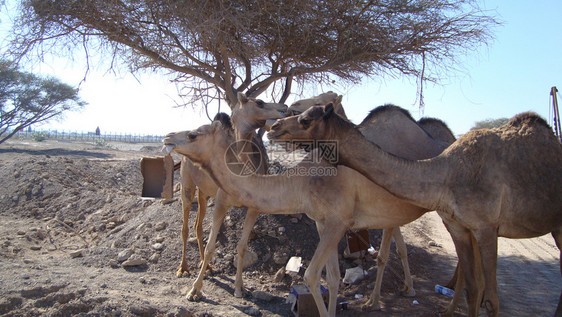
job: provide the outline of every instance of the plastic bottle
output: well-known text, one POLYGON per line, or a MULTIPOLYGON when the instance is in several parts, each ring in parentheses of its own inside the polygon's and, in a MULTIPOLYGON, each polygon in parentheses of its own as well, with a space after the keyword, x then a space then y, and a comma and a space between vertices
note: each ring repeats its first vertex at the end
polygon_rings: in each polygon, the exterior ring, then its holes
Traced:
POLYGON ((454 295, 454 291, 446 287, 439 285, 435 285, 435 292, 438 293, 445 295, 449 297, 453 297, 454 295))

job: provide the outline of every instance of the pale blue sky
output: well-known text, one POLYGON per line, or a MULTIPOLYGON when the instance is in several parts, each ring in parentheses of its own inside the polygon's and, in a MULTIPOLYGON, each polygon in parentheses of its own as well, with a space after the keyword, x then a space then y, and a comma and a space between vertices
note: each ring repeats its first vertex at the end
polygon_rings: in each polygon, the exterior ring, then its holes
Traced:
MULTIPOLYGON (((306 96, 314 95, 328 90, 332 90, 344 95, 343 103, 350 118, 357 123, 374 107, 387 103, 393 103, 409 110, 415 118, 430 116, 439 118, 446 122, 456 135, 465 133, 478 121, 490 118, 510 117, 522 111, 535 111, 548 120, 551 118, 549 96, 550 87, 557 86, 562 90, 562 0, 513 0, 507 1, 487 0, 480 2, 484 8, 495 10, 497 17, 505 23, 496 28, 494 41, 465 57, 458 59, 462 62, 458 67, 460 71, 447 74, 439 85, 427 84, 424 89, 425 107, 423 114, 419 110, 416 101, 417 86, 414 78, 400 79, 383 78, 375 80, 367 80, 359 85, 344 87, 312 87, 306 96)), ((191 129, 209 121, 200 110, 173 108, 176 89, 166 78, 153 74, 142 74, 137 76, 138 80, 124 72, 118 75, 106 72, 107 66, 94 66, 81 86, 80 96, 90 104, 81 112, 68 114, 63 121, 50 123, 41 127, 67 130, 92 131, 99 125, 102 132, 113 132, 151 134, 164 134, 170 131, 191 129)), ((84 75, 84 65, 78 57, 74 62, 48 57, 44 63, 36 66, 32 71, 54 75, 70 85, 78 85, 84 75)), ((0 23, 0 32, 5 32, 10 21, 4 15, 0 23)), ((301 98, 293 95, 289 98, 288 103, 301 98)), ((7 13, 4 6, 2 14, 7 13)))

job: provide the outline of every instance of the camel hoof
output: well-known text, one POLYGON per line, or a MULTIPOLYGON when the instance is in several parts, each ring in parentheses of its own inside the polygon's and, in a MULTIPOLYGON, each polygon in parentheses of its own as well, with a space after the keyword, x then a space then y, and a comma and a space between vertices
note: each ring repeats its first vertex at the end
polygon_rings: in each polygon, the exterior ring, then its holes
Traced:
POLYGON ((194 288, 193 287, 190 291, 186 296, 188 301, 197 301, 201 300, 203 296, 202 292, 194 288))
POLYGON ((186 277, 190 275, 190 273, 187 268, 181 267, 180 267, 176 273, 177 278, 186 277))
POLYGON ((414 297, 416 294, 415 289, 411 288, 410 290, 408 287, 403 287, 405 288, 401 289, 401 294, 406 297, 414 297))
POLYGON ((380 304, 371 300, 368 300, 366 304, 365 304, 360 308, 364 311, 377 311, 381 310, 380 304))
POLYGON ((451 307, 447 307, 440 310, 438 312, 438 316, 449 317, 453 316, 453 311, 449 308, 451 307))
POLYGON ((242 290, 238 290, 238 289, 234 291, 234 297, 238 298, 242 298, 243 297, 243 293, 242 290))

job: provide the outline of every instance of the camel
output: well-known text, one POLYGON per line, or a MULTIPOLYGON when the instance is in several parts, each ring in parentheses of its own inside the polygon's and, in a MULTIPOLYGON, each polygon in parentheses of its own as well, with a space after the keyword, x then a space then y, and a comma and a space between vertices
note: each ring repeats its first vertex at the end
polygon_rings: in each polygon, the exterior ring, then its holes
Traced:
MULTIPOLYGON (((562 146, 544 119, 534 113, 523 113, 515 116, 507 124, 495 129, 484 129, 470 131, 457 140, 440 155, 434 158, 418 161, 403 159, 384 152, 380 147, 367 140, 353 125, 334 114, 334 106, 329 105, 322 107, 312 107, 299 116, 285 119, 291 123, 292 130, 285 132, 295 139, 328 139, 337 141, 339 148, 339 164, 353 168, 397 196, 421 207, 438 211, 453 239, 459 259, 459 276, 456 287, 457 291, 466 287, 469 316, 477 316, 481 302, 489 316, 497 316, 499 309, 496 274, 497 258, 497 237, 516 238, 529 238, 551 233, 558 247, 562 249, 562 146), (484 288, 478 284, 483 274, 484 288)), ((562 293, 556 312, 556 316, 562 315, 562 293)))
POLYGON ((428 210, 410 204, 393 196, 352 169, 342 166, 335 167, 323 160, 319 163, 304 161, 299 164, 299 170, 309 170, 323 168, 337 169, 330 177, 304 175, 300 176, 291 176, 287 174, 271 175, 256 175, 241 176, 230 172, 224 155, 216 155, 216 153, 225 153, 234 139, 233 132, 228 129, 226 124, 215 122, 211 125, 205 125, 193 131, 168 134, 164 140, 165 145, 175 146, 175 151, 187 156, 195 163, 203 167, 224 191, 230 195, 238 197, 249 207, 271 214, 288 214, 303 212, 316 221, 320 241, 313 257, 305 273, 305 282, 311 291, 321 316, 335 316, 335 310, 340 278, 337 251, 337 245, 347 229, 392 228, 414 221, 428 210), (325 265, 329 292, 330 291, 328 309, 324 304, 320 291, 319 278, 325 265), (341 199, 341 197, 356 197, 353 199, 341 199))
MULTIPOLYGON (((358 127, 372 141, 383 143, 386 150, 410 158, 424 158, 437 155, 446 147, 443 143, 428 136, 416 123, 407 110, 391 105, 386 105, 371 112, 358 127)), ((368 302, 364 305, 364 309, 373 310, 380 309, 380 292, 385 266, 388 259, 391 238, 394 237, 398 254, 399 254, 404 271, 404 286, 402 293, 407 296, 415 296, 415 291, 410 273, 407 257, 407 249, 399 228, 385 228, 383 234, 379 255, 377 259, 378 269, 374 290, 368 302)), ((335 102, 337 111, 345 116, 345 112, 341 103, 342 97, 332 92, 328 92, 312 98, 298 101, 289 107, 289 112, 296 112, 304 110, 313 105, 324 104, 335 102)), ((448 130, 445 124, 441 122, 441 130, 448 130)))
MULTIPOLYGON (((444 122, 435 118, 423 118, 416 122, 407 110, 393 105, 389 104, 373 109, 369 114, 356 128, 370 141, 376 143, 384 150, 398 156, 411 159, 422 159, 436 156, 442 152, 445 148, 456 140, 453 134, 444 122)), ((333 103, 334 111, 344 119, 348 121, 341 102, 343 97, 329 91, 318 96, 294 102, 289 108, 288 112, 294 114, 302 113, 312 106, 325 105, 333 103)), ((396 243, 396 247, 402 261, 405 272, 408 271, 407 253, 400 228, 394 228, 392 232, 396 243)), ((384 244, 390 240, 387 232, 383 232, 383 238, 377 260, 379 269, 378 273, 383 273, 390 246, 384 244)), ((413 282, 408 280, 409 272, 405 276, 405 295, 414 296, 413 282)), ((378 309, 378 299, 380 294, 375 295, 376 302, 369 303, 372 309, 378 309)), ((377 280, 375 290, 380 288, 382 276, 377 280)), ((456 281, 454 276, 447 286, 452 287, 456 281)), ((281 135, 278 140, 290 141, 281 135)), ((274 138, 274 131, 269 136, 274 138)))
MULTIPOLYGON (((201 259, 200 271, 187 299, 196 300, 200 298, 204 275, 214 252, 214 246, 222 220, 231 206, 242 207, 243 203, 223 192, 219 188, 209 175, 191 162, 187 157, 183 155, 181 165, 181 195, 183 214, 182 237, 183 246, 182 251, 182 260, 176 276, 188 274, 186 255, 186 247, 188 235, 188 226, 189 214, 194 192, 196 187, 198 200, 198 210, 194 228, 196 232, 201 259), (202 222, 205 216, 208 197, 216 198, 215 210, 213 218, 213 226, 207 247, 204 252, 203 241, 202 222)), ((241 119, 234 121, 239 141, 249 140, 248 144, 258 145, 257 151, 260 155, 244 158, 253 161, 252 165, 256 167, 256 172, 265 174, 267 170, 267 156, 263 150, 263 146, 259 148, 261 141, 253 135, 256 128, 260 128, 266 120, 280 118, 284 116, 287 106, 283 104, 273 103, 266 103, 258 99, 246 97, 243 93, 238 94, 239 102, 233 109, 233 116, 241 119)), ((246 239, 241 239, 238 245, 237 271, 235 285, 235 297, 241 297, 243 284, 242 277, 242 265, 247 247, 248 232, 246 239)), ((248 208, 245 222, 251 229, 257 218, 258 211, 248 208)))
MULTIPOLYGON (((341 102, 342 96, 332 91, 328 91, 312 98, 302 99, 295 102, 288 108, 288 115, 298 115, 310 108, 314 106, 324 106, 330 103, 333 104, 335 113, 346 120, 349 121, 341 102)), ((417 123, 421 128, 435 140, 443 142, 446 148, 450 144, 457 140, 446 124, 440 119, 428 117, 424 117, 417 121, 417 123)), ((412 116, 407 112, 408 117, 412 116)))
POLYGON ((308 109, 313 106, 326 105, 333 102, 336 113, 347 120, 348 120, 347 116, 341 103, 341 94, 340 96, 332 91, 328 91, 312 98, 302 99, 295 102, 288 108, 288 115, 296 115, 300 114, 308 109))

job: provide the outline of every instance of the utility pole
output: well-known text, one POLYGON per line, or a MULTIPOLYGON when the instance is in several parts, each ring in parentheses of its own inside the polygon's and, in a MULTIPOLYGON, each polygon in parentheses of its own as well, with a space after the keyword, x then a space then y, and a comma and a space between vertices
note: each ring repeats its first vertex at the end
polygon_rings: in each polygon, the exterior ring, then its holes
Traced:
POLYGON ((558 91, 555 85, 551 89, 550 94, 552 97, 553 114, 554 126, 554 130, 555 134, 559 139, 560 142, 562 142, 562 135, 560 121, 559 109, 557 99, 557 93, 558 91))

